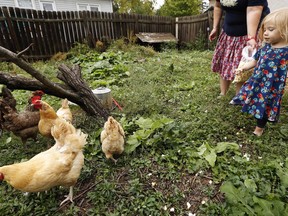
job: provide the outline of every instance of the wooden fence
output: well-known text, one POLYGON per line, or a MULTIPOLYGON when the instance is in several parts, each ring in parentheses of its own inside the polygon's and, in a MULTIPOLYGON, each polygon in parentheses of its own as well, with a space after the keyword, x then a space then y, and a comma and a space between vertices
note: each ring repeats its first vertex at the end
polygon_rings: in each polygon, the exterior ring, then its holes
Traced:
POLYGON ((207 39, 207 28, 209 24, 208 14, 203 14, 198 16, 186 17, 181 17, 176 21, 173 17, 151 16, 132 14, 123 14, 102 12, 78 11, 69 11, 53 12, 14 8, 0 7, 0 45, 14 52, 18 52, 23 50, 33 43, 33 47, 25 53, 29 58, 36 59, 43 59, 48 58, 60 51, 65 52, 69 50, 76 42, 82 43, 92 40, 94 44, 96 40, 105 37, 114 40, 141 32, 170 33, 177 36, 179 41, 192 42, 201 30, 207 39))
POLYGON ((212 17, 210 17, 211 13, 212 12, 210 12, 202 14, 193 16, 188 16, 176 18, 176 37, 177 37, 179 41, 185 42, 189 42, 194 41, 197 37, 201 36, 206 38, 208 41, 209 30, 210 30, 209 26, 212 24, 211 19, 212 21, 212 17))

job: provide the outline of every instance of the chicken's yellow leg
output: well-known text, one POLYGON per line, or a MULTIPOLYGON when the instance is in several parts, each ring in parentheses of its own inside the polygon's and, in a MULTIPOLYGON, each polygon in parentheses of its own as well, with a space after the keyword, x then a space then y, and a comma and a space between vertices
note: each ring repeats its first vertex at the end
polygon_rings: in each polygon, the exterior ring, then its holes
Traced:
POLYGON ((61 207, 65 202, 69 201, 73 203, 73 186, 71 186, 69 190, 69 193, 65 200, 63 200, 60 204, 61 207))

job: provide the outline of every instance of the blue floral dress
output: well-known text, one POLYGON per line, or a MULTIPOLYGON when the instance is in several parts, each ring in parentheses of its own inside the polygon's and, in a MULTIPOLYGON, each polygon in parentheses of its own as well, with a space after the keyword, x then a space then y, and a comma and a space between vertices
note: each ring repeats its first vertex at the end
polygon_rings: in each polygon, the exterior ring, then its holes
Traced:
POLYGON ((280 48, 272 48, 270 44, 265 44, 262 48, 258 50, 254 57, 254 59, 258 61, 256 66, 252 75, 243 85, 238 95, 237 95, 232 99, 231 104, 242 104, 242 111, 253 115, 255 118, 259 119, 266 118, 270 121, 277 121, 280 111, 280 107, 286 81, 288 65, 288 47, 280 48))

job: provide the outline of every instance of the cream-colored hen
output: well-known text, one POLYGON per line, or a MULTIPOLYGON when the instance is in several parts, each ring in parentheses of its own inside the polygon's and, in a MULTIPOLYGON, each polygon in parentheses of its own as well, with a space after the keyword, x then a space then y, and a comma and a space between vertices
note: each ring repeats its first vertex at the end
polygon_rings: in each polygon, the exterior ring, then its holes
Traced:
POLYGON ((5 180, 16 189, 26 192, 39 192, 44 191, 56 186, 66 186, 71 188, 68 196, 60 205, 69 200, 73 202, 73 187, 76 183, 84 163, 84 157, 82 150, 86 142, 87 135, 81 132, 81 130, 76 130, 73 125, 63 120, 57 122, 51 129, 51 133, 56 142, 54 146, 47 150, 36 155, 28 161, 0 167, 0 181, 5 180))
POLYGON ((69 107, 68 100, 67 98, 66 98, 62 100, 62 106, 58 109, 56 113, 58 117, 62 118, 71 123, 72 123, 73 117, 72 118, 72 113, 69 107))
POLYGON ((106 158, 113 160, 116 164, 117 160, 112 156, 115 155, 119 155, 123 153, 124 149, 124 142, 125 134, 123 129, 121 125, 111 116, 110 116, 106 122, 105 122, 103 131, 101 133, 100 138, 102 145, 102 150, 105 154, 106 158))

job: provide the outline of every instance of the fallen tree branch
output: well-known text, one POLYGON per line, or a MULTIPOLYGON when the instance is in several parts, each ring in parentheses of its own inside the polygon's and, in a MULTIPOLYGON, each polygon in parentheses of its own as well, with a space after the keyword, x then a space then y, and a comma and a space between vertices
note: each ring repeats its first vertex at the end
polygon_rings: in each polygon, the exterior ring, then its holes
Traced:
POLYGON ((51 81, 39 71, 34 68, 27 62, 16 54, 5 48, 0 46, 0 54, 10 60, 30 75, 36 79, 27 78, 23 76, 14 76, 4 72, 0 72, 0 84, 4 84, 11 89, 21 89, 34 91, 35 90, 41 90, 48 94, 56 96, 56 97, 65 98, 77 104, 88 114, 94 116, 100 116, 106 121, 109 115, 108 109, 107 111, 98 99, 93 93, 87 84, 82 78, 81 73, 81 68, 77 65, 71 68, 63 64, 59 66, 59 70, 57 78, 63 81, 65 85, 63 84, 55 83, 51 81))
MULTIPOLYGON (((4 84, 5 85, 11 90, 19 89, 32 91, 39 90, 45 90, 45 85, 35 79, 29 78, 19 75, 11 75, 6 72, 4 72, 0 71, 0 84, 4 84)), ((69 90, 66 85, 56 83, 57 86, 58 84, 61 88, 69 90)))
POLYGON ((91 113, 98 113, 106 119, 109 117, 107 110, 103 108, 100 101, 94 94, 91 90, 87 83, 83 81, 81 74, 81 70, 79 65, 75 65, 75 66, 71 68, 63 64, 62 63, 59 67, 59 71, 57 77, 67 84, 71 89, 73 89, 78 92, 78 93, 82 99, 86 112, 91 113))

